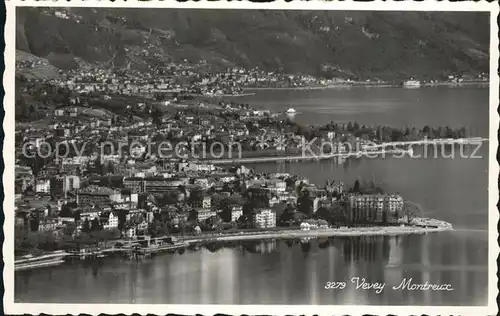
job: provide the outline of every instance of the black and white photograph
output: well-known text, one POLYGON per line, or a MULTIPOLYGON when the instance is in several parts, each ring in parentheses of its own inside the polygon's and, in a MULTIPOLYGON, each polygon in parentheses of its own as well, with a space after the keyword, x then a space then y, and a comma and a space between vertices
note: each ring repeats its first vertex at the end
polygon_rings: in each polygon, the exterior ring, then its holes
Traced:
POLYGON ((241 314, 253 311, 290 313, 319 312, 365 313, 372 306, 401 315, 422 310, 465 315, 496 315, 498 192, 497 134, 498 126, 498 68, 497 5, 485 3, 447 3, 413 7, 411 3, 344 3, 341 9, 321 1, 269 6, 256 3, 243 8, 212 2, 186 5, 159 3, 100 4, 55 2, 7 4, 4 129, 5 299, 6 313, 100 313, 113 305, 112 313, 167 313, 172 305, 199 314, 215 311, 241 314))

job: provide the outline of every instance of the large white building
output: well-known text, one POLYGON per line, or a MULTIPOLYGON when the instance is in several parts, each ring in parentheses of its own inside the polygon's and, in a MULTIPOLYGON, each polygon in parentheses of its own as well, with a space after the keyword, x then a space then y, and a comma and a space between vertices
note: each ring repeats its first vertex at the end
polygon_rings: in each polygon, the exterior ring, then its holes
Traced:
POLYGON ((262 208, 264 209, 258 209, 255 213, 253 217, 253 222, 255 227, 258 228, 271 228, 276 227, 276 214, 272 209, 266 208, 262 208))
POLYGON ((50 193, 50 180, 48 179, 44 179, 42 180, 38 180, 35 187, 35 192, 38 193, 50 193))
POLYGON ((400 216, 403 208, 403 199, 400 195, 394 194, 360 194, 356 195, 350 195, 348 199, 349 204, 349 220, 356 222, 364 221, 373 222, 383 222, 393 220, 399 216, 400 216))
POLYGON ((281 194, 285 192, 286 190, 286 183, 284 180, 278 179, 271 179, 267 181, 266 180, 266 185, 269 191, 276 194, 281 194))
POLYGON ((243 210, 241 206, 234 206, 231 211, 231 221, 232 221, 236 222, 243 214, 243 210))
POLYGON ((217 213, 209 208, 206 209, 202 208, 197 210, 198 212, 198 221, 201 222, 202 222, 213 216, 216 216, 217 213))
POLYGON ((119 222, 118 218, 118 214, 116 214, 110 211, 108 219, 107 224, 104 225, 104 228, 107 229, 113 229, 118 228, 118 224, 119 222))

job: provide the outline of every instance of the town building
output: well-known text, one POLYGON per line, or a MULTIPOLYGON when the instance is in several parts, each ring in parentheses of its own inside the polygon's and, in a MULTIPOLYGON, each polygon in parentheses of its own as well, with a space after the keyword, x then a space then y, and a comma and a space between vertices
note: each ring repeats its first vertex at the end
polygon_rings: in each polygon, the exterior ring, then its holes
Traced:
POLYGON ((224 183, 228 183, 236 180, 236 179, 235 175, 231 174, 221 174, 223 175, 219 175, 220 179, 220 181, 224 183))
POLYGON ((372 222, 379 223, 393 221, 399 217, 399 215, 402 211, 403 205, 403 198, 399 195, 391 194, 393 195, 383 194, 360 194, 354 195, 355 194, 348 196, 348 201, 349 213, 348 211, 349 220, 353 222, 372 222))
POLYGON ((143 178, 135 177, 126 177, 128 178, 124 178, 123 183, 124 187, 130 190, 131 190, 132 193, 140 193, 144 192, 144 185, 143 178))
POLYGON ((46 219, 42 221, 41 220, 38 226, 38 231, 43 232, 48 232, 57 230, 58 226, 58 222, 56 220, 52 219, 46 219))
POLYGON ((391 195, 386 195, 384 198, 385 207, 388 209, 390 214, 394 214, 397 217, 399 217, 403 211, 404 201, 401 195, 395 194, 389 194, 391 195))
POLYGON ((334 194, 332 193, 341 194, 344 192, 344 183, 341 181, 333 181, 327 180, 326 185, 326 189, 327 193, 334 194))
POLYGON ((321 199, 322 198, 316 197, 312 200, 312 212, 315 213, 316 213, 319 208, 321 199))
POLYGON ((207 188, 209 187, 209 181, 207 177, 196 177, 193 179, 193 183, 196 185, 206 189, 207 188))
POLYGON ((253 186, 247 189, 247 193, 250 199, 256 199, 265 198, 269 199, 271 198, 271 194, 269 190, 269 189, 262 187, 259 185, 253 185, 253 186))
POLYGON ((179 186, 186 185, 185 181, 182 179, 166 179, 162 177, 151 177, 147 178, 144 178, 144 192, 162 194, 172 191, 178 190, 179 186))
POLYGON ((90 221, 97 217, 99 217, 101 210, 97 208, 88 207, 84 207, 80 212, 80 218, 82 222, 86 220, 90 221))
POLYGON ((104 220, 105 218, 105 223, 103 226, 104 229, 113 229, 118 228, 119 221, 117 212, 110 212, 103 216, 104 220))
POLYGON ((34 178, 33 173, 30 167, 16 165, 15 170, 15 179, 16 183, 19 187, 20 192, 24 192, 29 186, 33 184, 34 178))
POLYGON ((198 212, 198 221, 201 222, 202 222, 213 216, 216 216, 216 211, 213 210, 209 208, 207 209, 203 208, 197 210, 198 212))
POLYGON ((255 228, 271 228, 276 227, 276 213, 271 209, 267 208, 264 208, 256 210, 253 216, 253 223, 255 228))
POLYGON ((63 176, 56 176, 50 180, 50 194, 56 196, 64 196, 66 192, 76 190, 80 188, 80 177, 73 175, 65 175, 63 176))
POLYGON ((202 198, 202 208, 211 208, 211 197, 208 195, 204 195, 202 198))
POLYGON ((50 193, 50 179, 39 179, 36 184, 35 187, 35 192, 38 193, 42 193, 46 194, 50 193))
POLYGON ((156 194, 154 193, 162 194, 167 192, 178 186, 176 186, 172 187, 171 182, 166 180, 166 179, 158 177, 151 177, 153 178, 148 178, 144 179, 144 192, 146 192, 156 194))
POLYGON ((233 206, 231 212, 231 221, 235 222, 236 221, 243 215, 243 210, 242 206, 233 206))
POLYGON ((135 227, 132 227, 128 228, 125 232, 125 236, 131 239, 135 238, 137 235, 137 229, 135 227))
POLYGON ((281 194, 285 192, 286 190, 286 182, 280 179, 271 179, 266 182, 266 185, 269 191, 276 194, 281 194))
POLYGON ((99 205, 110 204, 113 200, 117 200, 120 192, 114 190, 106 187, 90 186, 77 192, 77 204, 82 205, 99 205))
POLYGON ((269 207, 272 207, 280 203, 280 199, 276 196, 273 196, 269 201, 269 207))

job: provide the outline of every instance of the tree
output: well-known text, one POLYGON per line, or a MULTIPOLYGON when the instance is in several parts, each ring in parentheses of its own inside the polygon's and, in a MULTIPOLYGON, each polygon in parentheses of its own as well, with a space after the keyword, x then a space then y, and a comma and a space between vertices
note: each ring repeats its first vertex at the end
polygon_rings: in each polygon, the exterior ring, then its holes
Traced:
POLYGON ((130 227, 136 227, 144 221, 143 215, 141 214, 136 214, 130 217, 129 223, 130 227))
POLYGON ((81 217, 81 213, 80 210, 77 210, 73 212, 73 216, 75 220, 75 222, 76 222, 80 221, 81 217))
POLYGON ((292 188, 292 190, 295 185, 295 181, 291 178, 288 178, 285 180, 286 186, 287 189, 291 188, 292 188))
POLYGON ((40 229, 39 228, 40 221, 37 215, 33 216, 30 216, 29 219, 29 226, 31 231, 36 232, 40 229))
POLYGON ((221 200, 220 205, 221 212, 220 215, 224 222, 227 222, 231 221, 231 216, 232 210, 231 199, 227 198, 225 198, 221 200))
POLYGON ((294 220, 294 213, 296 212, 292 206, 288 205, 287 206, 281 215, 278 220, 279 226, 290 226, 293 224, 294 220))
POLYGON ((205 220, 205 223, 211 227, 212 227, 218 223, 221 222, 221 218, 219 216, 215 215, 210 217, 205 220))
POLYGON ((28 230, 22 228, 16 227, 15 230, 15 251, 16 255, 21 255, 23 254, 32 252, 37 246, 37 241, 32 237, 34 233, 33 233, 28 230))
POLYGON ((360 193, 360 184, 359 180, 356 180, 354 184, 353 191, 355 193, 360 193))
POLYGON ((69 203, 68 203, 63 205, 59 214, 60 217, 74 217, 74 214, 75 212, 71 206, 70 207, 69 203))
POLYGON ((203 190, 200 188, 196 188, 192 190, 189 198, 189 202, 192 204, 203 199, 203 190))
POLYGON ((347 125, 347 131, 351 132, 353 127, 352 123, 350 120, 347 125))
POLYGON ((117 228, 121 231, 125 228, 126 218, 126 216, 125 211, 121 210, 123 211, 118 211, 118 226, 117 228))
POLYGON ((198 211, 195 209, 191 209, 189 213, 188 220, 190 221, 194 221, 196 222, 198 218, 198 211))
POLYGON ((99 220, 98 217, 94 217, 94 218, 91 223, 90 230, 93 231, 97 231, 101 230, 101 225, 99 220))
POLYGON ((383 215, 382 222, 385 226, 386 225, 389 223, 389 215, 388 217, 389 212, 388 208, 385 206, 384 205, 382 216, 383 215))
POLYGON ((163 236, 168 235, 169 232, 167 224, 161 221, 156 220, 148 227, 148 231, 151 236, 155 237, 159 237, 163 236))
POLYGON ((105 172, 106 170, 106 174, 111 173, 113 174, 114 172, 114 163, 113 165, 112 161, 109 161, 107 164, 106 168, 105 172))
POLYGON ((249 220, 248 216, 244 215, 241 215, 237 220, 238 227, 241 229, 247 228, 248 226, 249 220))
POLYGON ((94 172, 95 172, 101 175, 104 175, 104 164, 103 166, 101 158, 100 156, 95 160, 94 165, 94 172))
POLYGON ((409 201, 404 201, 402 210, 403 214, 403 216, 407 218, 406 219, 407 224, 411 224, 413 220, 418 216, 416 215, 422 215, 423 213, 421 206, 413 202, 409 201))
POLYGON ((324 207, 320 207, 315 214, 316 217, 322 219, 326 220, 327 222, 332 223, 333 221, 333 213, 331 209, 329 208, 324 207))
POLYGON ((63 229, 63 234, 67 236, 72 236, 74 233, 76 229, 76 224, 74 223, 69 223, 65 225, 63 229))
POLYGON ((309 194, 303 194, 298 198, 297 203, 298 211, 307 215, 308 216, 312 216, 313 212, 313 199, 309 197, 309 194))
POLYGON ((170 191, 172 192, 168 192, 164 193, 164 194, 160 200, 161 201, 160 204, 164 206, 167 205, 173 205, 177 203, 178 201, 179 193, 176 191, 170 191))
POLYGON ((407 137, 409 137, 410 133, 410 128, 408 127, 406 127, 404 132, 404 136, 407 137))
POLYGON ((153 124, 157 125, 155 126, 157 127, 161 127, 162 123, 162 117, 163 113, 157 108, 156 108, 152 111, 151 112, 151 117, 153 120, 153 124))
POLYGON ((89 222, 88 218, 86 218, 82 226, 82 232, 87 233, 89 233, 91 230, 90 222, 89 222))
POLYGON ((358 122, 354 122, 353 126, 352 128, 354 132, 358 131, 360 128, 359 124, 358 122))

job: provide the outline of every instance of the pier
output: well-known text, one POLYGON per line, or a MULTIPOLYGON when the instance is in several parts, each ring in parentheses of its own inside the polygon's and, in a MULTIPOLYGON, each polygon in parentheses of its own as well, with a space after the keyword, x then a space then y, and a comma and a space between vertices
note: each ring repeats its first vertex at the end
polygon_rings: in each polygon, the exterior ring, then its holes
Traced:
POLYGON ((364 156, 372 157, 375 155, 381 155, 383 158, 385 155, 398 154, 398 155, 405 154, 412 155, 412 149, 395 148, 398 146, 431 145, 477 144, 489 140, 487 139, 478 137, 476 138, 450 139, 434 139, 430 140, 426 139, 417 141, 409 141, 393 142, 370 145, 359 151, 355 152, 344 152, 315 155, 272 156, 268 157, 246 157, 213 159, 201 160, 205 163, 216 164, 233 164, 254 163, 277 162, 294 162, 316 160, 316 161, 335 158, 346 158, 353 157, 360 158, 364 156))
POLYGON ((45 255, 28 258, 18 259, 20 260, 15 260, 14 265, 14 270, 16 271, 37 268, 46 267, 58 265, 64 263, 64 259, 69 253, 62 251, 55 251, 55 252, 45 255))
POLYGON ((338 158, 359 157, 377 155, 396 154, 411 153, 410 151, 402 149, 391 149, 389 150, 370 150, 348 153, 349 152, 341 153, 335 153, 319 155, 306 155, 284 156, 258 157, 250 157, 219 159, 203 160, 203 162, 213 164, 232 164, 251 163, 274 162, 294 162, 314 160, 318 161, 327 159, 338 158))

